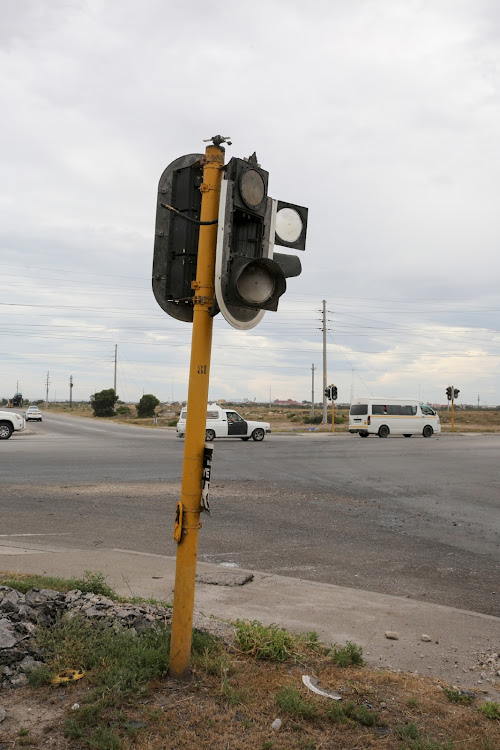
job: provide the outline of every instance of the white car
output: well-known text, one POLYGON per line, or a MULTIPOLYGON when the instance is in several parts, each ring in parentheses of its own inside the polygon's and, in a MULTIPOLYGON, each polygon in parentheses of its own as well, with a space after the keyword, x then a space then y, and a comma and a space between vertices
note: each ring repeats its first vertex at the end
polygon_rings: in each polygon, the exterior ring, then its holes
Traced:
MULTIPOLYGON (((215 404, 209 404, 207 408, 206 430, 205 439, 210 442, 217 438, 225 438, 234 437, 247 441, 251 438, 255 441, 262 441, 267 433, 271 433, 270 423, 246 420, 233 410, 223 408, 215 404)), ((187 407, 183 407, 176 429, 178 437, 185 436, 187 407)))
POLYGON ((31 420, 36 421, 42 421, 42 414, 40 410, 37 406, 30 406, 25 412, 25 418, 27 422, 31 420))
POLYGON ((21 431, 25 429, 26 423, 24 417, 14 412, 0 411, 0 440, 4 440, 9 439, 14 431, 21 431))

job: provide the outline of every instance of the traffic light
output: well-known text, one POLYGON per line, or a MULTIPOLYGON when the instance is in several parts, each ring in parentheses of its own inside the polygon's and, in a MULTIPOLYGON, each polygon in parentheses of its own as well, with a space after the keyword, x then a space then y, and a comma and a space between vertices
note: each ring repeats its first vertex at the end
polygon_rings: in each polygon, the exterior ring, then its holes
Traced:
POLYGON ((325 389, 324 394, 328 400, 332 400, 332 386, 327 386, 325 389))
POLYGON ((337 399, 338 395, 338 391, 336 386, 332 384, 331 389, 331 400, 334 401, 337 399))
POLYGON ((296 256, 282 253, 274 253, 274 243, 297 249, 304 249, 307 224, 307 209, 272 199, 268 195, 269 174, 257 163, 257 158, 254 154, 247 159, 232 158, 227 165, 225 177, 222 182, 220 204, 215 276, 215 286, 217 305, 228 322, 236 328, 247 329, 254 327, 262 318, 266 310, 277 311, 279 299, 286 290, 286 278, 301 274, 301 262, 296 256))
POLYGON ((447 398, 448 400, 452 400, 452 387, 450 386, 449 385, 446 389, 447 398))
POLYGON ((193 322, 193 294, 192 283, 196 278, 201 202, 200 187, 203 181, 202 154, 189 154, 173 161, 164 171, 159 181, 157 202, 152 282, 153 290, 156 300, 162 309, 175 318, 185 321, 193 322))
POLYGON ((454 388, 454 400, 457 399, 458 396, 460 391, 458 390, 460 389, 454 388))

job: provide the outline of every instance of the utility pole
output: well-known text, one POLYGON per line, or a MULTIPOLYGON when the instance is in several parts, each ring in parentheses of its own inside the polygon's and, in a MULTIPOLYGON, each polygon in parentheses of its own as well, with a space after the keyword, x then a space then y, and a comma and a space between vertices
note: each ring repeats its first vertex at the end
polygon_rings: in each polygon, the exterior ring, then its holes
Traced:
POLYGON ((72 397, 73 381, 73 377, 74 376, 70 375, 69 385, 70 393, 69 403, 70 405, 70 409, 72 409, 72 397))
POLYGON ((311 409, 311 417, 314 418, 315 411, 314 392, 314 375, 315 369, 317 369, 313 363, 311 368, 312 372, 312 388, 311 409))
POLYGON ((322 303, 323 305, 323 363, 323 401, 322 424, 327 424, 327 398, 325 394, 327 386, 327 368, 326 345, 326 302, 324 299, 322 303))
POLYGON ((117 344, 115 344, 114 366, 114 390, 116 396, 117 388, 117 344))
POLYGON ((50 382, 49 377, 49 372, 47 372, 46 381, 46 408, 48 408, 49 386, 50 382))
POLYGON ((177 506, 174 537, 178 541, 170 650, 169 676, 173 678, 184 679, 188 678, 192 636, 198 540, 200 524, 202 478, 210 368, 213 322, 211 314, 215 292, 215 269, 217 234, 217 225, 220 191, 224 161, 224 149, 217 145, 207 145, 203 163, 203 181, 200 189, 202 197, 201 202, 199 242, 193 303, 193 322, 184 455, 181 494, 181 499, 177 506))
POLYGON ((480 396, 478 393, 478 400, 477 398, 478 404, 478 410, 480 407, 480 396))

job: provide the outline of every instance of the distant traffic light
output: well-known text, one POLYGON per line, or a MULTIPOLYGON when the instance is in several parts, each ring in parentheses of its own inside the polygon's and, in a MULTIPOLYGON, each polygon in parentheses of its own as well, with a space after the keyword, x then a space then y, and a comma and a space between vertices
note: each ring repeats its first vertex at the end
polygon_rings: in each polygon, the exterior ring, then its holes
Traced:
POLYGON ((332 400, 332 386, 330 385, 325 388, 324 394, 328 400, 332 400))
POLYGON ((449 385, 446 389, 447 398, 448 400, 452 400, 452 387, 450 386, 449 385))
POLYGON ((336 386, 332 384, 331 389, 331 400, 334 401, 337 399, 338 395, 338 391, 336 386))
POLYGON ((460 389, 454 388, 454 399, 457 399, 458 396, 460 391, 458 390, 460 389))
POLYGON ((286 290, 286 278, 301 274, 301 263, 297 256, 281 253, 274 253, 274 243, 297 249, 304 249, 307 224, 307 209, 277 201, 268 196, 269 173, 261 168, 254 153, 249 159, 232 158, 226 168, 226 173, 221 188, 215 282, 217 305, 228 322, 236 328, 246 329, 254 327, 262 318, 266 310, 277 311, 279 299, 286 290))

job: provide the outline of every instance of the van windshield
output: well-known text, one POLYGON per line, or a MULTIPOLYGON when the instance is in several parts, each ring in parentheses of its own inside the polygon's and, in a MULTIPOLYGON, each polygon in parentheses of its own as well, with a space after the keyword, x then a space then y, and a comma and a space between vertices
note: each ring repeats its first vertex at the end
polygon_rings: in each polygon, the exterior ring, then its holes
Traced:
POLYGON ((350 414, 353 415, 364 415, 368 414, 368 404, 352 404, 350 410, 350 414))

